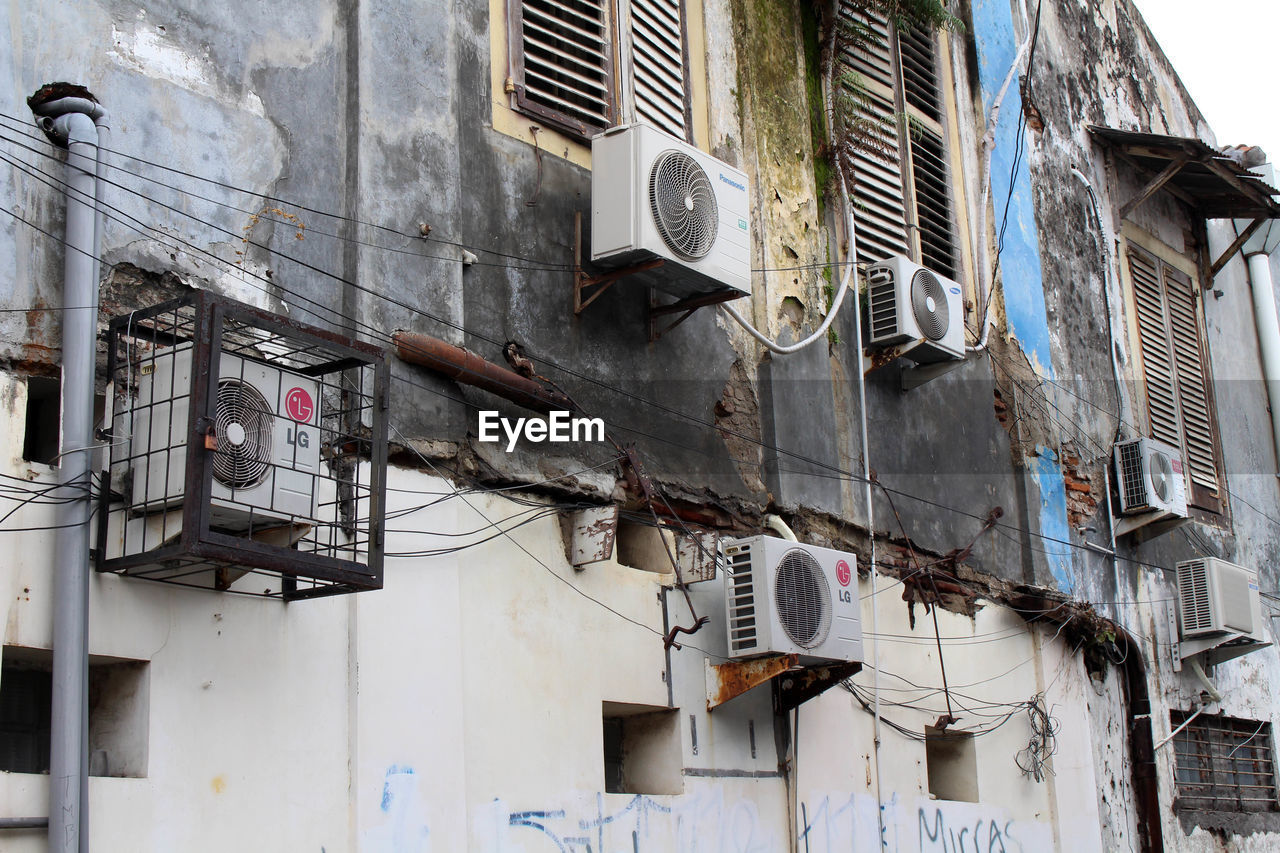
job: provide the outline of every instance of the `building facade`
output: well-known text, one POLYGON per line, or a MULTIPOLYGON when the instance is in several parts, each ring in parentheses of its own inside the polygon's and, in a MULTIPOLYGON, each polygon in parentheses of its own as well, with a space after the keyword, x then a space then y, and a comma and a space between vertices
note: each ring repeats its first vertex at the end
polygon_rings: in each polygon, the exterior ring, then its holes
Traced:
MULTIPOLYGON (((964 1, 926 13, 917 4, 759 0, 506 0, 199 4, 21 1, 0 22, 0 148, 0 397, 4 402, 4 644, 0 677, 0 818, 51 817, 51 676, 59 514, 91 489, 59 487, 58 398, 65 303, 66 152, 44 134, 24 98, 57 79, 84 85, 111 114, 100 174, 99 325, 198 290, 388 350, 390 462, 374 500, 386 512, 382 589, 287 602, 251 575, 188 586, 89 572, 87 840, 92 850, 612 851, 617 850, 1270 850, 1280 830, 1272 732, 1280 673, 1273 627, 1280 497, 1266 353, 1277 324, 1267 240, 1278 206, 1253 172, 1259 152, 1220 147, 1130 0, 964 1), (592 136, 638 123, 733 169, 709 180, 746 193, 745 214, 714 225, 739 240, 749 294, 726 303, 758 331, 746 331, 681 257, 610 280, 610 262, 591 263, 594 232, 648 208, 593 168, 592 136), (729 630, 730 542, 784 532, 848 558, 833 590, 861 615, 860 668, 811 656, 738 659, 729 630), (558 443, 485 428, 485 412, 510 424, 548 411, 477 386, 481 365, 428 368, 401 332, 430 337, 500 368, 499 392, 522 379, 604 427, 558 443), (1250 630, 1187 632, 1178 601, 1210 557, 1243 567, 1250 630), (891 256, 928 269, 942 282, 904 340, 880 345, 875 270, 891 256), (1134 486, 1117 476, 1117 449, 1147 439, 1176 464, 1134 486), (1178 510, 1135 511, 1147 489, 1184 497, 1178 510), (931 317, 952 337, 919 346, 931 317)), ((106 468, 120 435, 107 429, 92 466, 103 519, 124 498, 106 468)), ((0 828, 2 849, 45 849, 48 828, 0 828)), ((106 429, 118 394, 100 358, 95 425, 106 429)))

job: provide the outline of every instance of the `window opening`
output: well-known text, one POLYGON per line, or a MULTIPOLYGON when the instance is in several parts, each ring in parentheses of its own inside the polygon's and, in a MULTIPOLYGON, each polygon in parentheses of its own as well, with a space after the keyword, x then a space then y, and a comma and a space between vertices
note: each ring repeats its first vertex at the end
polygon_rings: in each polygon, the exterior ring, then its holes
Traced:
POLYGON ((606 793, 643 794, 655 795, 683 793, 683 780, 678 711, 663 707, 605 701, 602 705, 604 789, 606 793))
POLYGON ((926 766, 929 793, 938 799, 968 802, 979 802, 975 742, 973 733, 925 727, 926 766))
MULTIPOLYGON (((1271 722, 1212 716, 1200 714, 1173 737, 1175 755, 1176 807, 1182 809, 1241 812, 1273 811, 1278 806, 1271 722)), ((1176 729, 1191 717, 1191 712, 1171 711, 1170 726, 1176 729)))
POLYGON ((23 451, 23 459, 27 461, 54 465, 59 451, 60 429, 60 379, 32 376, 26 379, 27 397, 23 451))
MULTIPOLYGON (((149 676, 147 662, 94 656, 89 666, 89 734, 90 774, 94 776, 146 777, 148 755, 149 676)), ((48 650, 11 646, 4 648, 0 674, 0 770, 18 773, 47 773, 49 769, 52 679, 52 653, 48 650)))

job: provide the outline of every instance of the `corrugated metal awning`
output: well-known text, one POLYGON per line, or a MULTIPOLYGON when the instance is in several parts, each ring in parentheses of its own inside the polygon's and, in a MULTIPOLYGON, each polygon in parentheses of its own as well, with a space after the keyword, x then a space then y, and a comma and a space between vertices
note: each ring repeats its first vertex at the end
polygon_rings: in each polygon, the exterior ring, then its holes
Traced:
POLYGON ((1091 125, 1089 131, 1139 170, 1154 176, 1142 192, 1124 204, 1121 210, 1122 218, 1157 191, 1164 189, 1187 204, 1205 219, 1265 219, 1280 218, 1280 205, 1271 197, 1280 191, 1267 185, 1260 176, 1198 139, 1128 131, 1091 125))

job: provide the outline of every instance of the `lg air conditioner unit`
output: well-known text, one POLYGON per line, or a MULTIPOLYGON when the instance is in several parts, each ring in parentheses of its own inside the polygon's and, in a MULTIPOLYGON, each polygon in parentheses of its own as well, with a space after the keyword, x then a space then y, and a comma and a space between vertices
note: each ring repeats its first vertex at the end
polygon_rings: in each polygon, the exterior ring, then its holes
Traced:
POLYGON ((725 291, 738 296, 750 295, 750 215, 748 181, 744 173, 659 130, 644 124, 618 126, 592 138, 592 208, 591 231, 592 261, 606 266, 619 267, 657 259, 663 265, 637 274, 646 284, 681 298, 725 291))
POLYGON ((1142 437, 1116 443, 1114 452, 1120 515, 1152 514, 1150 521, 1188 517, 1183 462, 1179 449, 1150 438, 1142 437))
POLYGON ((1181 561, 1176 565, 1181 638, 1186 639, 1219 635, 1241 635, 1227 639, 1265 643, 1263 617, 1256 571, 1213 557, 1181 561))
MULTIPOLYGON (((229 532, 242 532, 284 524, 314 524, 316 515, 316 481, 320 473, 319 383, 312 378, 250 359, 223 353, 216 372, 215 410, 205 444, 212 473, 210 526, 229 532)), ((136 397, 132 400, 129 446, 132 474, 130 506, 135 515, 166 511, 185 500, 193 358, 190 344, 165 350, 140 363, 136 397)))
POLYGON ((963 298, 960 285, 929 270, 902 256, 895 256, 868 268, 868 316, 871 345, 883 346, 916 342, 904 355, 917 362, 930 363, 965 359, 963 298))
POLYGON ((806 665, 836 662, 861 662, 863 653, 855 555, 766 536, 757 536, 728 542, 725 547, 728 646, 730 659, 773 654, 798 654, 806 665))

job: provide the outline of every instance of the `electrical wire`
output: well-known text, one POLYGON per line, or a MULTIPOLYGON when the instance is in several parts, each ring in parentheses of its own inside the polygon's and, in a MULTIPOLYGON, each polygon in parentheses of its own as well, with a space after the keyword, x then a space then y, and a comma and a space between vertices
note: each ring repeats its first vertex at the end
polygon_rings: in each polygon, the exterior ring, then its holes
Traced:
MULTIPOLYGON (((779 454, 794 457, 823 468, 827 468, 836 472, 841 476, 856 481, 860 479, 855 475, 838 468, 821 463, 816 460, 810 459, 800 454, 769 445, 759 440, 721 427, 694 416, 689 415, 654 401, 650 401, 619 388, 612 387, 607 384, 591 378, 553 363, 548 362, 549 366, 553 367, 569 374, 576 376, 599 386, 631 398, 637 401, 676 416, 693 424, 707 428, 715 429, 722 432, 728 432, 779 454)), ((1040 538, 1062 544, 1075 549, 1080 550, 1089 551, 1085 547, 1069 541, 1054 539, 1036 531, 1023 530, 1015 528, 1011 528, 1007 525, 1001 525, 1009 529, 1013 529, 1017 532, 1022 534, 1040 538)), ((10 211, 0 208, 4 212, 23 222, 29 226, 55 240, 60 239, 10 211)), ((416 313, 421 313, 445 323, 482 339, 487 340, 492 340, 484 336, 476 334, 460 326, 456 325, 423 311, 419 310, 416 313)), ((942 506, 935 502, 931 502, 918 496, 901 493, 912 499, 923 500, 927 503, 932 503, 937 506, 942 506)), ((314 303, 318 307, 330 310, 332 313, 340 315, 340 313, 318 303, 314 303)), ((1261 514, 1266 515, 1246 501, 1244 503, 1254 509, 1261 514)), ((954 512, 964 512, 954 508, 948 507, 943 507, 954 512)), ((427 389, 435 393, 441 393, 436 389, 427 389)), ((343 281, 341 277, 330 275, 338 280, 343 281)), ((746 464, 753 464, 748 460, 742 460, 746 464)), ((293 294, 295 298, 299 298, 300 294, 293 294)), ((278 288, 278 284, 270 283, 274 286, 278 288)), ((304 297, 300 297, 305 301, 310 301, 304 297)), ((215 259, 224 263, 223 259, 215 259)), ((390 300, 395 304, 402 304, 394 302, 396 300, 390 300)), ((1137 562, 1139 561, 1128 560, 1131 562, 1137 562)), ((412 306, 406 306, 412 310, 412 306)), ((288 256, 282 255, 283 257, 288 258, 288 256)), ((265 291, 267 288, 260 288, 265 291)), ((343 318, 350 320, 351 318, 343 318)), ((395 377, 399 379, 403 377, 395 377)), ((450 399, 457 399, 450 397, 450 399)))

